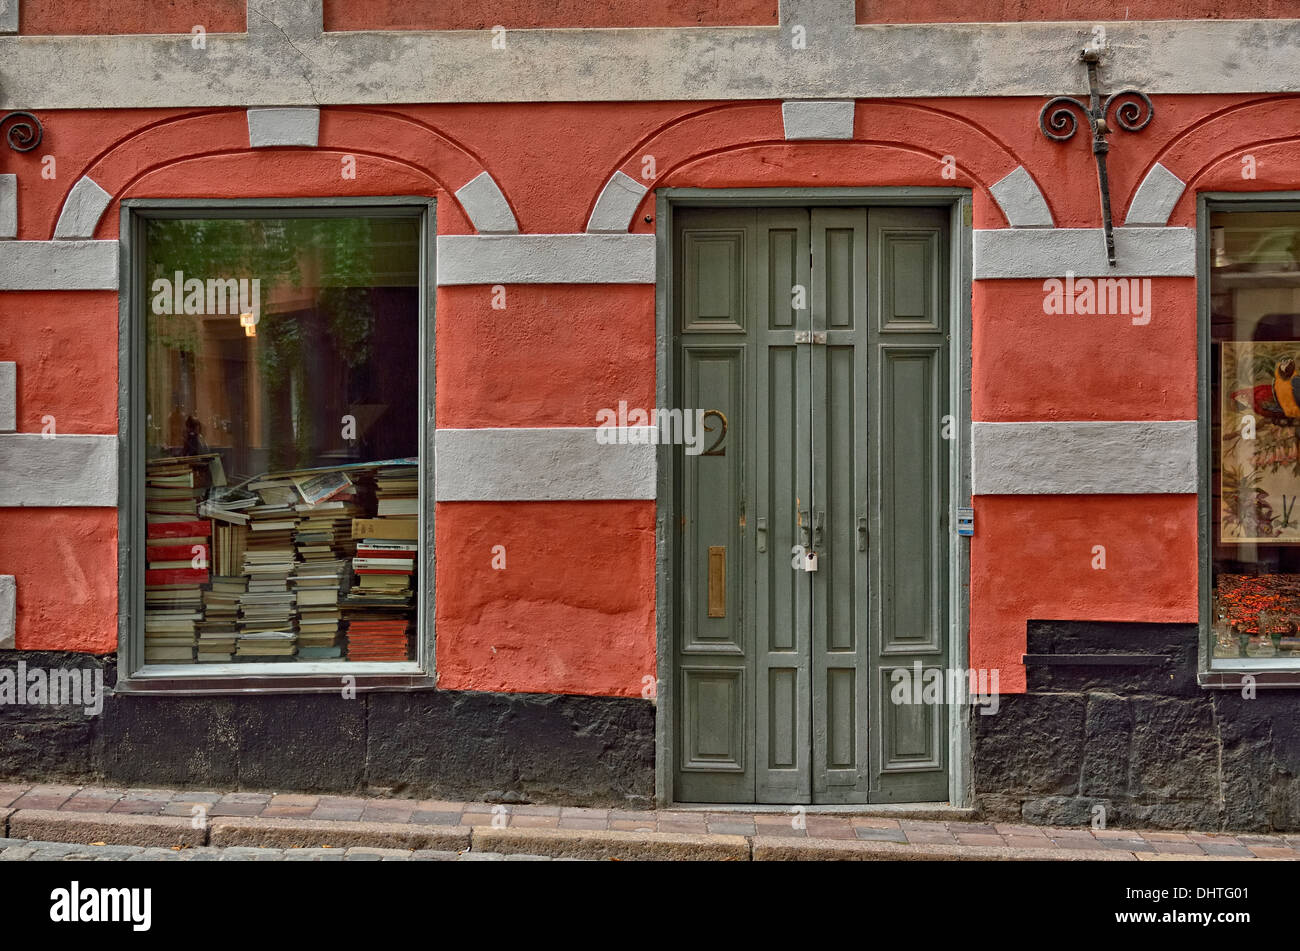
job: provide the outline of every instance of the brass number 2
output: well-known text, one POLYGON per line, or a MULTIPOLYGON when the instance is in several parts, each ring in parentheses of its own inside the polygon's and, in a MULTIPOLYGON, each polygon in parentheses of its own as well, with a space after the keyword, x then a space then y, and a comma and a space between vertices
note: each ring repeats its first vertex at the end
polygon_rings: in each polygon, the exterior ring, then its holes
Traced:
MULTIPOLYGON (((703 420, 707 420, 711 416, 716 416, 721 422, 721 431, 712 446, 701 454, 705 456, 725 456, 726 451, 725 447, 719 448, 725 439, 728 429, 728 424, 726 416, 720 410, 712 409, 704 413, 703 420)), ((708 426, 706 421, 704 425, 705 432, 713 432, 715 428, 708 426)))

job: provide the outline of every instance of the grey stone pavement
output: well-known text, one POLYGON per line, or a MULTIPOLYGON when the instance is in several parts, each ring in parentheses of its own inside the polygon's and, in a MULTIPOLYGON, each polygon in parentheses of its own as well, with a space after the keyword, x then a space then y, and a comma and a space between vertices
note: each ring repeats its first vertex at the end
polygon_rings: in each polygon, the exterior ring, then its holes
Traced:
POLYGON ((577 858, 553 858, 549 856, 466 851, 413 850, 365 847, 331 848, 174 847, 162 848, 127 845, 93 845, 0 838, 0 861, 335 861, 584 861, 577 858))
POLYGON ((982 821, 968 811, 941 810, 927 818, 906 813, 874 814, 703 808, 636 809, 405 799, 388 796, 338 796, 258 791, 117 788, 0 782, 0 861, 71 860, 507 861, 559 858, 635 860, 966 860, 1149 861, 1300 860, 1300 835, 1288 832, 1262 834, 1057 827, 982 821))

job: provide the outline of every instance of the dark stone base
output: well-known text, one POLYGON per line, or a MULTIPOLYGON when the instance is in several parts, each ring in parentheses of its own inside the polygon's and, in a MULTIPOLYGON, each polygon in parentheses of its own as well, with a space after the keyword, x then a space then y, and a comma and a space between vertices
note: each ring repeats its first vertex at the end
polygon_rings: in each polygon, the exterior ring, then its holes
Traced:
MULTIPOLYGON (((358 692, 354 700, 335 694, 303 694, 173 697, 107 694, 99 716, 87 716, 79 707, 0 705, 0 778, 27 781, 351 793, 369 790, 410 797, 517 802, 559 802, 582 805, 651 805, 654 794, 655 706, 642 699, 436 691, 358 692)), ((115 658, 71 653, 15 651, 0 655, 0 668, 14 669, 21 659, 31 668, 103 668, 106 689, 116 681, 115 658)))
POLYGON ((972 717, 973 776, 976 804, 991 818, 1053 825, 1089 825, 1104 810, 1105 826, 1238 831, 1300 831, 1300 719, 1295 715, 1300 693, 1292 689, 1258 689, 1251 700, 1239 690, 1202 689, 1196 683, 1198 633, 1195 626, 1082 622, 1031 622, 1028 631, 1029 654, 1149 654, 1163 657, 1163 663, 1150 666, 1029 666, 1027 694, 1003 697, 997 715, 972 717))

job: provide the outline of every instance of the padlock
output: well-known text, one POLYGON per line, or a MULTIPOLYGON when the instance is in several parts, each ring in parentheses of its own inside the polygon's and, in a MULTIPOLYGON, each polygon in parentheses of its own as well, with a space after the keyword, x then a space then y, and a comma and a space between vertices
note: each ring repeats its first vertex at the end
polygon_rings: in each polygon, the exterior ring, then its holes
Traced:
POLYGON ((804 558, 803 570, 806 572, 815 572, 818 568, 818 557, 816 552, 812 551, 807 551, 804 558))

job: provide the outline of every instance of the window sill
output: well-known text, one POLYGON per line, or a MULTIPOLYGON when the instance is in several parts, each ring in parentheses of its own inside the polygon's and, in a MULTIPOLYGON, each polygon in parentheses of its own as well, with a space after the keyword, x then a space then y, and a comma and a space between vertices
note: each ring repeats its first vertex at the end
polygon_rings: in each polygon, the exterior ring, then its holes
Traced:
POLYGON ((1248 676, 1252 677, 1256 688, 1300 688, 1300 666, 1293 659, 1243 658, 1239 660, 1218 660, 1210 670, 1198 672, 1197 681, 1201 687, 1212 689, 1229 689, 1238 690, 1243 687, 1243 679, 1248 676))
POLYGON ((324 662, 320 663, 294 663, 292 673, 285 671, 283 663, 253 664, 205 664, 201 673, 195 671, 194 665, 156 665, 143 667, 130 676, 120 678, 114 688, 115 695, 163 695, 186 696, 234 694, 306 693, 341 693, 346 688, 361 692, 392 690, 429 690, 437 688, 435 678, 416 663, 375 663, 324 662))

